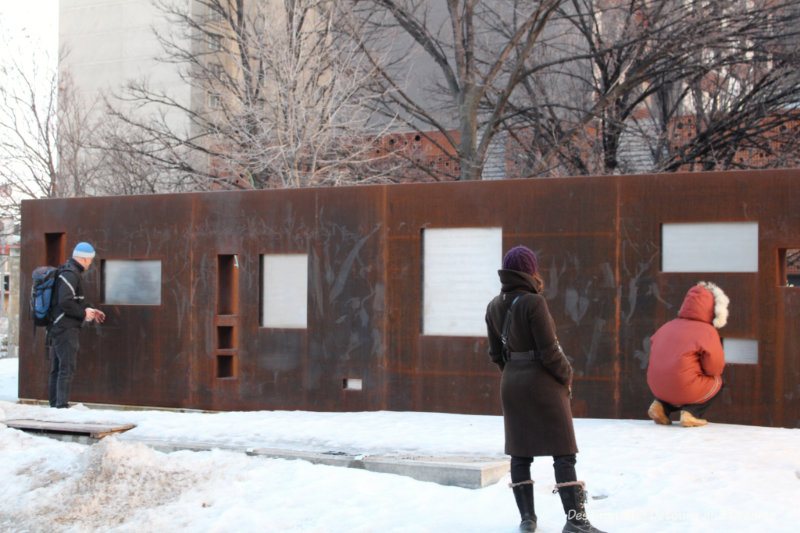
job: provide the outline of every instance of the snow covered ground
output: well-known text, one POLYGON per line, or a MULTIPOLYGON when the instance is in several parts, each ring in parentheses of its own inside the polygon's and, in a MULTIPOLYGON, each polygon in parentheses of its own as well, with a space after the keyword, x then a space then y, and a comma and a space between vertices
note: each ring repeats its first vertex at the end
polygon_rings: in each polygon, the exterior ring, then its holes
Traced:
MULTIPOLYGON (((515 532, 519 520, 507 479, 480 490, 449 487, 399 476, 221 451, 160 453, 135 440, 157 439, 361 454, 504 457, 501 417, 399 412, 328 413, 271 411, 210 414, 149 411, 107 411, 78 407, 60 410, 16 404, 17 360, 4 358, 0 360, 0 526, 2 532, 353 532, 515 532), (138 427, 118 437, 109 437, 91 446, 63 442, 7 428, 1 421, 20 418, 89 422, 135 423, 138 427)), ((593 497, 586 507, 593 524, 609 532, 720 532, 795 531, 800 520, 800 430, 713 424, 702 428, 658 427, 649 421, 579 419, 575 421, 579 446, 578 473, 593 497)), ((534 464, 536 509, 541 533, 559 533, 564 521, 558 496, 550 493, 554 484, 550 458, 538 458, 534 464)))

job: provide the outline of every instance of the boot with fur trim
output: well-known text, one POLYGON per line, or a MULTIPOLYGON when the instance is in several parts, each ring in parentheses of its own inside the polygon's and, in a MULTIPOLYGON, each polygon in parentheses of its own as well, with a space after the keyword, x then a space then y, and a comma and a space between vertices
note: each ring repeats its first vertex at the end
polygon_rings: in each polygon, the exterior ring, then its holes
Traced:
POLYGON ((534 511, 533 488, 532 482, 523 482, 520 484, 511 484, 512 488, 517 505, 520 513, 521 519, 519 530, 525 532, 534 532, 537 527, 537 518, 534 511))
POLYGON ((559 493, 566 516, 567 521, 562 530, 562 533, 605 533, 592 525, 588 520, 585 509, 586 495, 583 482, 576 481, 556 485, 556 491, 559 493))

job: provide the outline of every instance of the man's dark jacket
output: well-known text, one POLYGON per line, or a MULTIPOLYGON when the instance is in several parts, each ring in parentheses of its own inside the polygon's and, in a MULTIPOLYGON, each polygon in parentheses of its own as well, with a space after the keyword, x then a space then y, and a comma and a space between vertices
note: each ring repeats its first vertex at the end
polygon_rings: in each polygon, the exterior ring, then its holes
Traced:
POLYGON ((84 296, 82 278, 85 268, 72 257, 66 263, 59 268, 59 273, 55 283, 54 290, 55 303, 52 311, 53 323, 49 330, 51 336, 70 328, 82 328, 85 316, 85 309, 90 306, 85 300, 84 296))

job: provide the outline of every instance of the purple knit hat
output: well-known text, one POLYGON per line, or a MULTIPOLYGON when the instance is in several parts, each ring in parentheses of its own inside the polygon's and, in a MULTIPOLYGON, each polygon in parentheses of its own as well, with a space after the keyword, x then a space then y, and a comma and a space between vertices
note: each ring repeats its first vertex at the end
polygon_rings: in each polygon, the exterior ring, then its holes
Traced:
POLYGON ((504 257, 502 267, 507 270, 513 270, 525 273, 533 276, 538 270, 538 262, 535 253, 525 246, 519 245, 509 250, 504 257))

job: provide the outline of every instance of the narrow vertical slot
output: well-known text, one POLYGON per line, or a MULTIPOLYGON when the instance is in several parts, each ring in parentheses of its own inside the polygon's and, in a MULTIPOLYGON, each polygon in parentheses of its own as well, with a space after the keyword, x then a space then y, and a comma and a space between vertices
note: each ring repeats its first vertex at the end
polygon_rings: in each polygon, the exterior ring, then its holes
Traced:
POLYGON ((779 286, 800 287, 800 248, 785 248, 778 250, 778 254, 779 286))
POLYGON ((66 242, 65 233, 45 233, 45 264, 53 266, 57 266, 62 264, 66 261, 65 240, 66 242))
POLYGON ((222 315, 236 315, 238 310, 238 263, 236 255, 218 255, 218 291, 217 314, 222 315))

